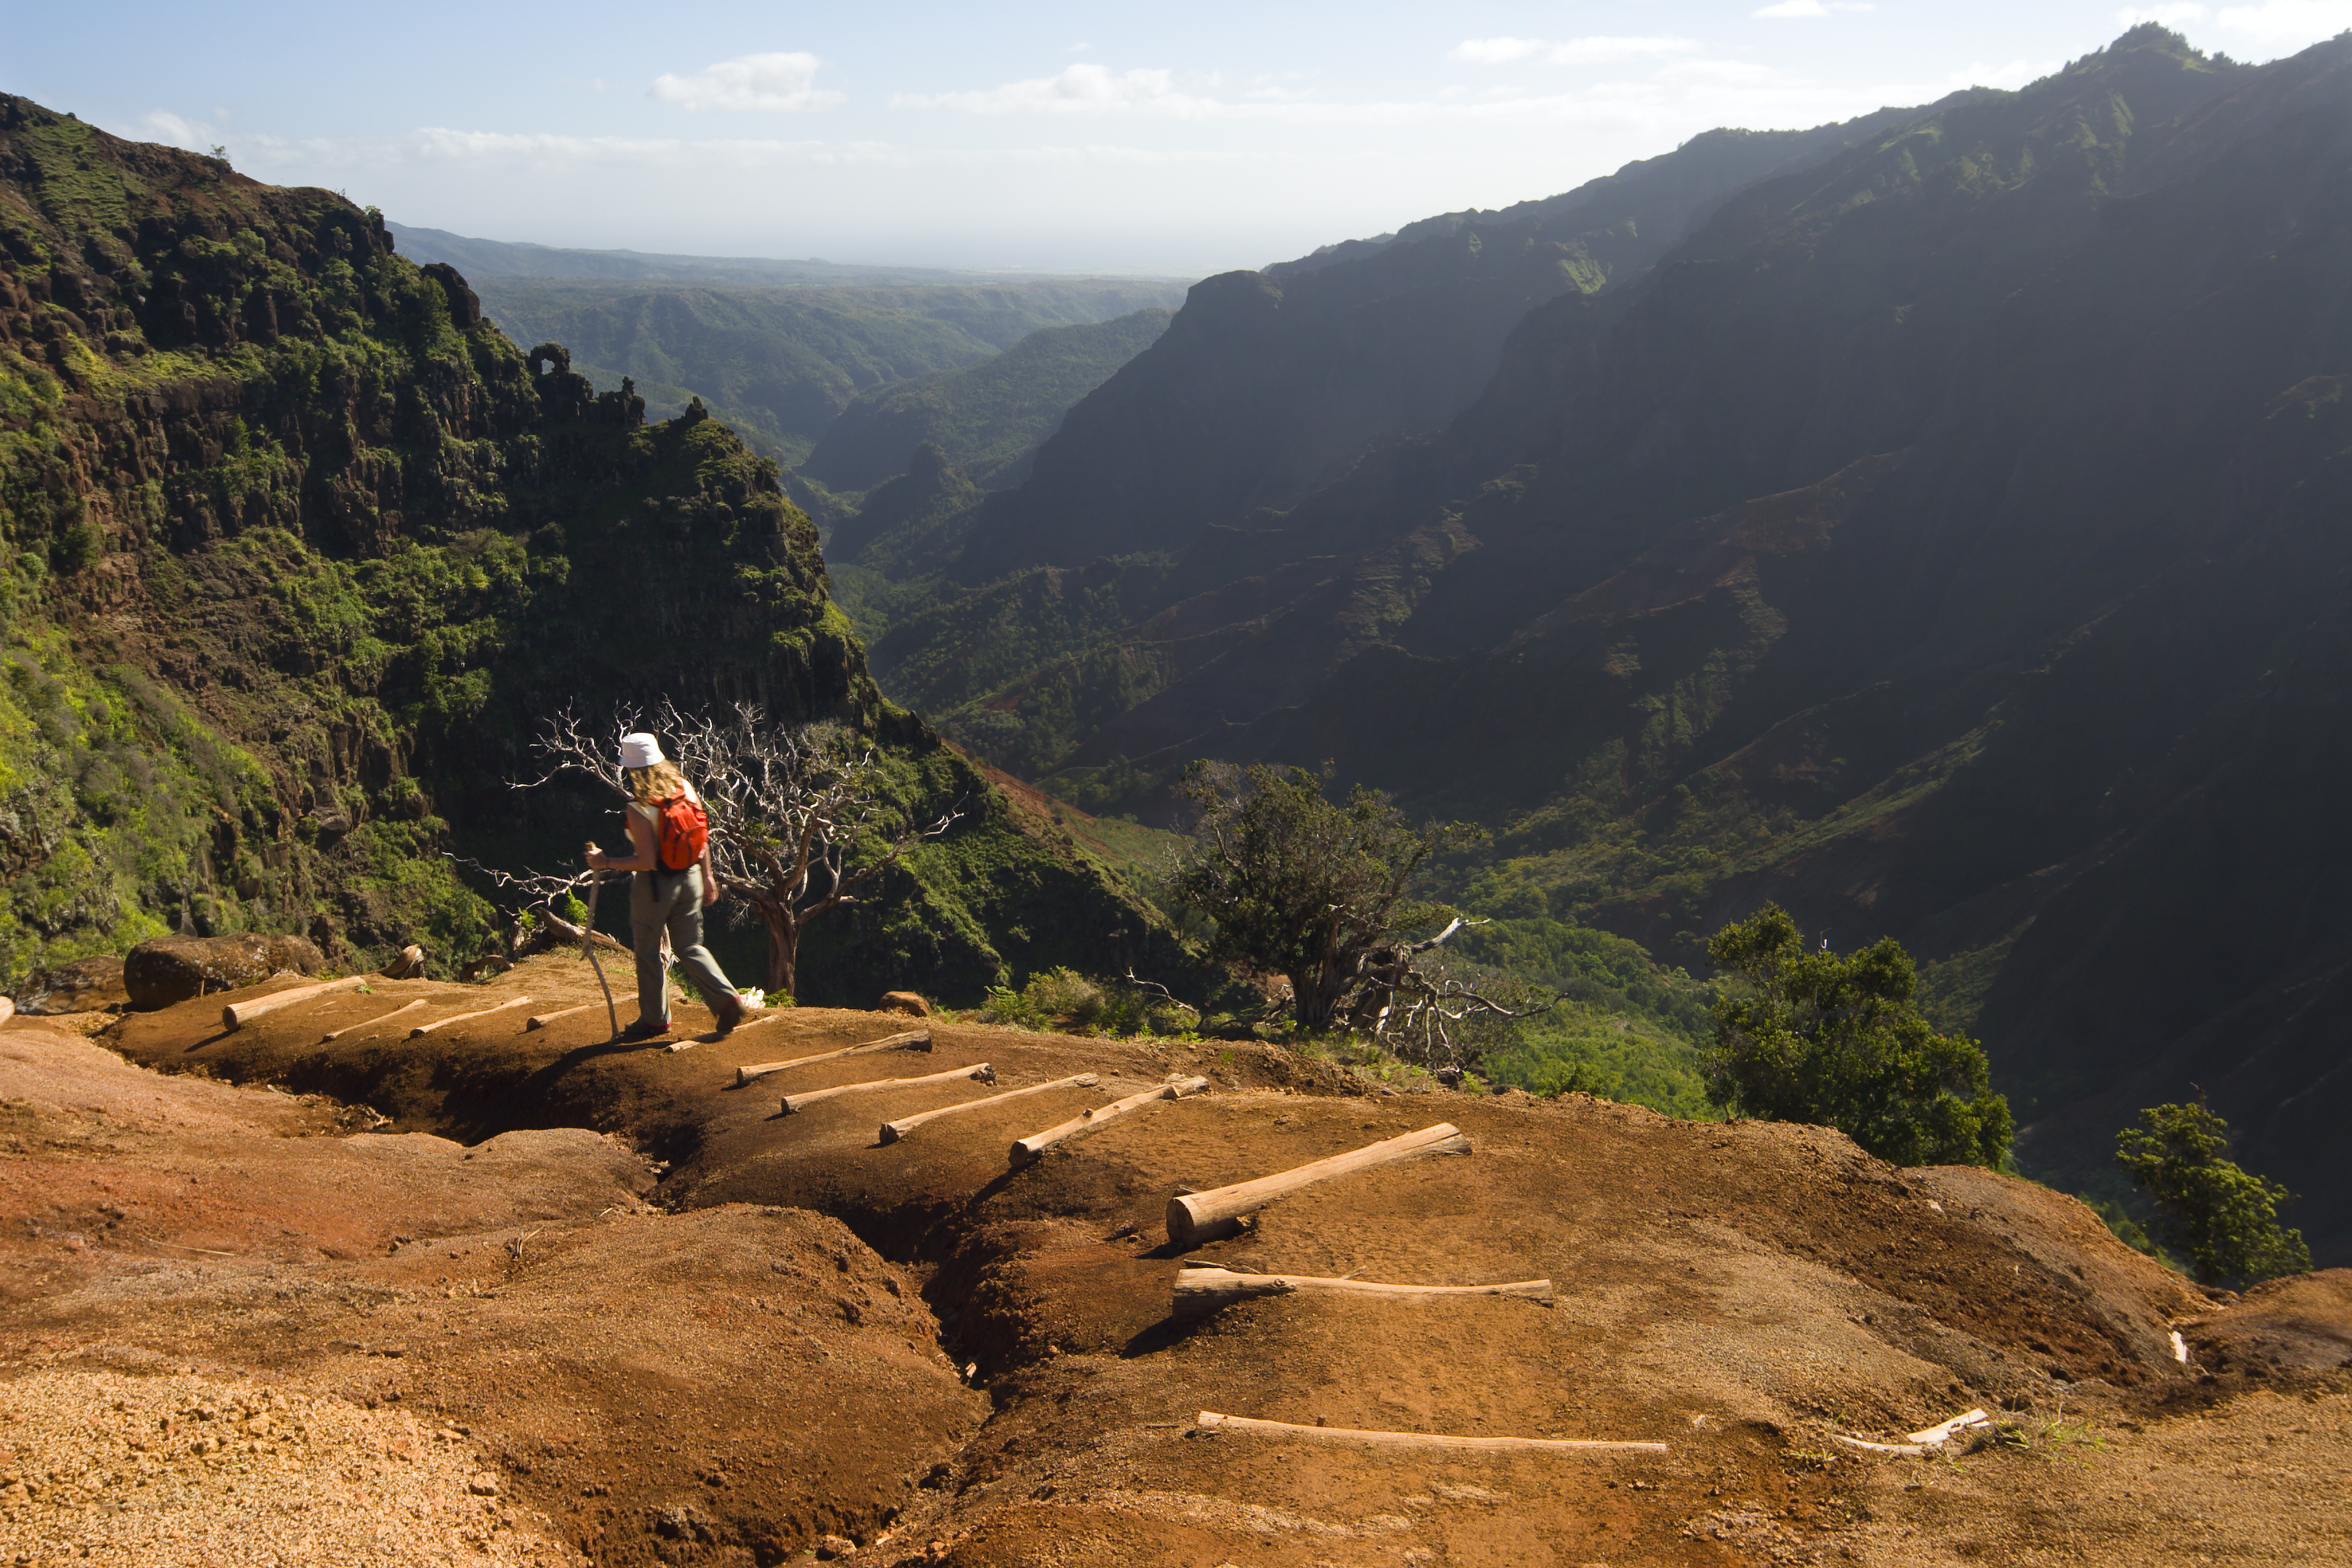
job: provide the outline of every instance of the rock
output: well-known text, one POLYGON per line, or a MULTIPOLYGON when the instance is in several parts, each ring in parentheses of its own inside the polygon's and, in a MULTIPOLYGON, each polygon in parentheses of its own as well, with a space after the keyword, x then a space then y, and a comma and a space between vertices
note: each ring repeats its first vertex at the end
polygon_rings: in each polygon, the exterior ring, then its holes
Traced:
POLYGON ((211 937, 170 936, 152 939, 136 945, 123 962, 123 981, 131 1006, 152 1011, 197 995, 254 984, 281 972, 317 974, 325 961, 314 944, 303 937, 278 934, 250 933, 211 937))
POLYGON ((500 1495, 500 1488, 496 1479, 487 1474, 478 1474, 468 1479, 468 1490, 472 1495, 488 1498, 494 1498, 500 1495))
POLYGON ((130 1001, 123 982, 125 961, 110 955, 100 955, 39 970, 29 975, 17 993, 17 1010, 28 1015, 56 1015, 96 1011, 130 1001))
POLYGON ((381 972, 386 978, 396 979, 422 978, 425 973, 425 955, 421 947, 415 944, 408 944, 381 972))
POLYGON ((929 1017, 930 1010, 925 1000, 915 993, 905 991, 890 991, 882 996, 877 1005, 877 1011, 900 1013, 919 1017, 929 1017))
POLYGON ((1448 1066, 1438 1068, 1433 1075, 1440 1085, 1448 1089, 1458 1089, 1463 1081, 1464 1073, 1461 1068, 1454 1066, 1448 1066))
POLYGON ((827 1534, 820 1537, 815 1544, 814 1553, 821 1560, 831 1560, 853 1554, 858 1550, 855 1542, 835 1534, 827 1534))

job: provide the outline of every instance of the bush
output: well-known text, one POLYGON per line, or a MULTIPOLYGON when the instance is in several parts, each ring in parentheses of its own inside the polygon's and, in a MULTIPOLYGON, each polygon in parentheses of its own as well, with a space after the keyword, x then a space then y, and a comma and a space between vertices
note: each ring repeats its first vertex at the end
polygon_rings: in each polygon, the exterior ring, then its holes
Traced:
POLYGON ((1116 1036, 1179 1034, 1195 1026, 1199 1020, 1196 1011, 1122 980, 1090 978, 1064 967, 1034 974, 1022 989, 992 988, 978 1020, 1034 1030, 1116 1036))
POLYGON ((2275 1208, 2293 1198, 2287 1190, 2222 1158, 2230 1135, 2227 1122, 2200 1105, 2166 1104, 2141 1111, 2142 1127, 2123 1130, 2117 1136, 2117 1163, 2157 1205, 2158 1237, 2189 1258, 2193 1275, 2206 1285, 2240 1284, 2312 1269, 2312 1258, 2299 1230, 2280 1227, 2275 1208))
POLYGON ((1871 1153, 1897 1164, 1969 1163, 1998 1168, 2008 1152, 2013 1124, 2005 1097, 1989 1091, 1989 1067, 1980 1046, 1964 1037, 1937 1035, 1916 1009, 1916 972, 1907 952, 1890 937, 1844 957, 1822 948, 1808 952, 1792 918, 1773 903, 1750 919, 1718 930, 1707 946, 1715 963, 1747 981, 1745 994, 1722 995, 1714 1005, 1715 1042, 1701 1067, 1713 1102, 1758 1118, 1836 1126, 1871 1153))

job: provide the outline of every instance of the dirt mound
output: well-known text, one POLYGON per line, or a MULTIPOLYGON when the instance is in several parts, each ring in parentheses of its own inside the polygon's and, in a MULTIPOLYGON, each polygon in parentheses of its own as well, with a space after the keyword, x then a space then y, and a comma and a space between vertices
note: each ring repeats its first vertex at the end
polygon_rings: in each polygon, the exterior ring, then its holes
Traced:
MULTIPOLYGON (((1679 1121, 1593 1099, 1397 1093, 1268 1047, 1091 1040, 930 1021, 929 1047, 834 1058, 737 1082, 739 1068, 824 1053, 902 1030, 900 1016, 799 1010, 731 1037, 612 1045, 602 1004, 529 1031, 522 1019, 596 996, 584 964, 549 955, 478 988, 402 982, 298 1004, 225 1034, 215 1000, 126 1019, 107 1037, 139 1060, 368 1102, 397 1135, 333 1136, 335 1103, 201 1085, 310 1130, 285 1145, 373 1142, 415 1172, 414 1191, 367 1199, 385 1215, 440 1205, 445 1161, 597 1129, 660 1162, 654 1212, 630 1199, 597 1218, 532 1175, 548 1217, 449 1218, 442 1238, 301 1268, 386 1294, 378 1307, 311 1306, 300 1330, 262 1331, 245 1315, 295 1310, 216 1284, 187 1315, 118 1304, 51 1258, 5 1320, 51 1344, 126 1344, 285 1368, 352 1403, 433 1406, 478 1436, 514 1495, 599 1563, 769 1561, 828 1531, 884 1545, 880 1563, 1355 1563, 2161 1561, 2232 1540, 2248 1561, 2352 1563, 2338 1499, 2352 1449, 2352 1381, 2326 1357, 2352 1310, 2331 1276, 2274 1287, 2225 1308, 2119 1243, 2074 1199, 1990 1172, 1892 1169, 1821 1128, 1679 1121), (1177 1256, 1161 1226, 1171 1195, 1266 1175, 1444 1121, 1460 1127, 1475 1151, 1370 1170, 1283 1198, 1240 1235, 1177 1256), (1427 1285, 1550 1277, 1558 1301, 1299 1293, 1174 1322, 1169 1291, 1182 1264, 1427 1285), (1382 1447, 1312 1437, 1333 1430, 1664 1442, 1664 1454, 1382 1447), (1148 1107, 1012 1168, 1011 1141, 1177 1076, 1198 1073, 1213 1091, 1148 1107), (1846 1439, 1888 1442, 1975 1405, 1995 1413, 1936 1460, 1873 1455, 1846 1439), (881 1086, 782 1113, 784 1093, 927 1076, 986 1061, 997 1081, 881 1086), (1097 1078, 939 1118, 887 1144, 882 1121, 1084 1073, 1097 1078), (1200 1430, 1202 1410, 1295 1424, 1307 1436, 1200 1430), (408 1026, 527 996, 533 1001, 409 1040, 408 1026), (2261 1363, 2261 1379, 2207 1366, 2227 1353, 2261 1363)), ((123 1151, 92 1165, 160 1161, 110 1130, 123 1151)), ((51 1173, 17 1191, 70 1194, 51 1173)))

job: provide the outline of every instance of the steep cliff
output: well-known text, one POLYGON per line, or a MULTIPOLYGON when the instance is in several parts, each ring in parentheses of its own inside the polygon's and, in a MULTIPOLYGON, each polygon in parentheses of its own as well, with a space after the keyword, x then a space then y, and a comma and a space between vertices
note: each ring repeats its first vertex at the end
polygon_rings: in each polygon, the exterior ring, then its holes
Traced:
POLYGON ((592 714, 625 700, 759 701, 782 721, 838 720, 882 744, 908 811, 964 801, 968 825, 917 859, 884 905, 824 932, 805 971, 819 994, 857 994, 915 976, 950 994, 1045 962, 1119 963, 1155 942, 1150 922, 1065 838, 1025 828, 981 775, 877 694, 848 623, 832 603, 814 527, 780 492, 777 472, 696 405, 655 426, 628 385, 597 395, 552 343, 522 354, 488 321, 462 277, 397 257, 379 217, 328 192, 262 186, 216 160, 121 141, 16 97, 0 105, 0 542, 5 542, 0 658, 0 978, 165 930, 297 929, 362 953, 415 937, 442 963, 471 957, 494 911, 451 871, 445 849, 501 866, 562 864, 605 821, 602 805, 574 792, 509 793, 538 721, 567 701, 592 714))

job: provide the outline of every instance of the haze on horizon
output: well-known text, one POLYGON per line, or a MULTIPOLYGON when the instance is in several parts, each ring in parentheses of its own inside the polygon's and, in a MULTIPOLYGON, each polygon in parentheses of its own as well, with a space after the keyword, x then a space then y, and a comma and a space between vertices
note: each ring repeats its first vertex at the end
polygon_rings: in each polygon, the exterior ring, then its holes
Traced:
POLYGON ((1278 259, 1443 211, 1545 197, 1719 125, 1797 128, 1976 85, 2016 87, 2104 44, 2136 20, 2163 20, 2205 48, 2264 61, 2352 26, 2352 0, 2265 0, 2121 8, 2097 0, 2000 1, 1967 9, 1911 0, 1664 0, 1616 5, 1522 0, 1452 6, 1206 5, 1174 13, 1034 3, 1006 16, 928 3, 892 10, 713 1, 656 28, 641 8, 612 5, 326 8, 268 0, 199 8, 140 2, 113 8, 14 5, 0 37, 0 86, 131 138, 226 152, 240 171, 273 183, 333 187, 404 224, 555 246, 991 268, 1203 274, 1278 259))

